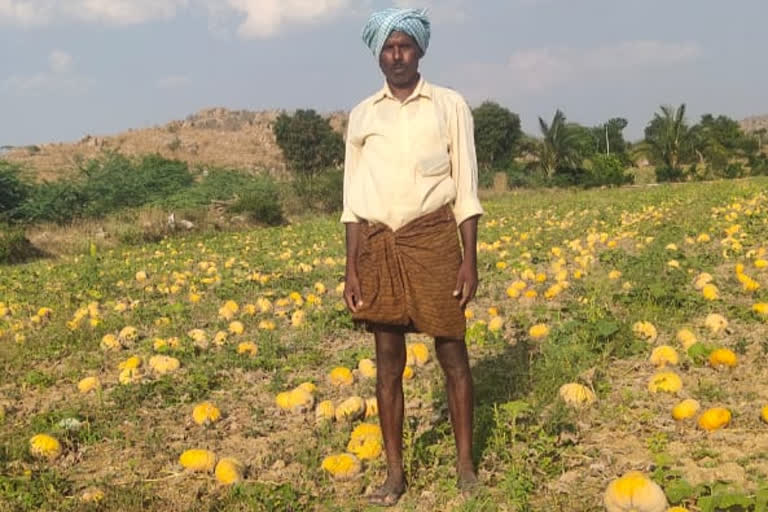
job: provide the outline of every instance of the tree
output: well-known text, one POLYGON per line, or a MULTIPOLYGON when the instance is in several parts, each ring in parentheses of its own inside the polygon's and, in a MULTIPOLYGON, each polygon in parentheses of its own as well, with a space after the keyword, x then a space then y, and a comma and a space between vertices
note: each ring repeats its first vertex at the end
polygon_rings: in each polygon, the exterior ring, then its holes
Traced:
POLYGON ((711 114, 704 114, 701 119, 700 123, 691 128, 691 134, 696 153, 701 163, 705 163, 713 170, 722 175, 731 164, 734 158, 748 158, 759 151, 759 144, 756 139, 745 134, 736 120, 722 115, 715 117, 711 114))
POLYGON ((624 118, 613 118, 605 123, 594 127, 592 130, 592 134, 596 142, 597 148, 597 152, 604 155, 621 155, 626 156, 627 150, 627 144, 622 132, 628 126, 628 121, 624 118))
POLYGON ((551 123, 547 123, 539 116, 539 123, 541 134, 543 138, 538 147, 538 159, 539 165, 549 177, 553 176, 556 172, 566 169, 578 169, 581 164, 581 156, 578 151, 582 143, 581 134, 566 122, 566 118, 563 112, 558 109, 555 114, 551 123))
POLYGON ((313 176, 325 169, 339 165, 344 159, 344 144, 342 136, 333 130, 328 120, 319 115, 313 110, 298 110, 292 115, 282 113, 277 119, 273 127, 277 143, 281 149, 290 169, 298 173, 313 176))
POLYGON ((692 137, 690 129, 686 123, 685 117, 686 105, 682 104, 677 108, 670 106, 660 106, 660 113, 656 113, 653 119, 645 129, 645 140, 649 145, 652 160, 671 169, 679 169, 681 164, 689 160, 693 152, 692 137))
POLYGON ((494 102, 486 101, 473 110, 475 143, 478 163, 481 168, 497 168, 510 160, 513 156, 522 137, 521 123, 518 115, 494 102))
POLYGON ((20 176, 20 167, 4 160, 0 160, 0 220, 13 218, 18 208, 24 201, 28 195, 29 191, 29 186, 23 182, 20 176))

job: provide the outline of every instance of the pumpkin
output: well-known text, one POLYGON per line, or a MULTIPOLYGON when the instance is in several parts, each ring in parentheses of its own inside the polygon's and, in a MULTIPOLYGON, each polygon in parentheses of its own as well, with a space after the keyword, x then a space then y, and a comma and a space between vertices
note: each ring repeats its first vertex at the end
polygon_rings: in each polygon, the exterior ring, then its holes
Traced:
POLYGON ((179 462, 187 471, 194 472, 210 472, 214 470, 216 459, 215 454, 209 450, 199 449, 191 449, 183 452, 179 458, 179 462))
POLYGON ((728 367, 733 367, 737 365, 737 357, 735 353, 729 349, 721 348, 711 352, 708 361, 711 367, 715 368, 728 367))
POLYGON ((674 506, 676 507, 671 507, 665 512, 688 512, 690 511, 686 508, 681 506, 674 506))
POLYGON ((635 335, 639 338, 649 343, 651 343, 655 341, 658 335, 656 327, 650 322, 646 321, 638 321, 633 324, 632 330, 635 335))
POLYGON ((101 489, 96 487, 92 487, 84 490, 79 498, 81 503, 96 503, 100 502, 104 499, 105 495, 104 491, 101 489))
POLYGON ((414 371, 412 367, 410 366, 406 366, 403 371, 402 379, 407 381, 412 380, 414 376, 414 371))
POLYGON ((422 343, 412 343, 407 348, 406 366, 415 365, 420 367, 425 365, 430 360, 430 354, 426 345, 422 343))
POLYGON ((701 415, 698 420, 699 427, 707 431, 715 431, 728 425, 731 420, 731 413, 727 409, 718 407, 709 409, 703 413, 701 415))
POLYGON ((239 335, 243 334, 245 329, 243 323, 239 321, 234 321, 229 324, 228 329, 229 333, 233 334, 234 335, 239 335))
POLYGON ((95 390, 99 389, 101 385, 98 377, 87 377, 80 380, 77 386, 80 393, 85 394, 95 390))
POLYGON ((676 393, 682 388, 682 382, 679 376, 673 372, 660 372, 653 375, 650 379, 648 384, 648 388, 651 393, 663 392, 676 393))
POLYGON ((137 383, 141 382, 143 376, 141 370, 137 368, 126 368, 120 372, 118 379, 119 383, 125 385, 137 383))
POLYGON ((178 370, 180 366, 180 361, 173 357, 162 355, 154 355, 149 360, 149 365, 152 370, 159 375, 164 375, 178 370))
POLYGON ((762 318, 768 319, 768 303, 755 303, 752 307, 752 311, 762 318))
POLYGON ((326 400, 318 403, 315 412, 315 420, 317 424, 326 422, 333 421, 335 414, 335 408, 333 402, 330 400, 326 400))
POLYGON ((365 402, 360 396, 354 396, 347 399, 337 406, 335 412, 335 416, 338 421, 352 421, 364 415, 365 409, 366 409, 365 402))
POLYGON ((701 291, 703 296, 706 300, 713 301, 719 299, 719 290, 715 285, 710 283, 703 286, 701 291))
POLYGON ((215 405, 209 402, 202 402, 194 407, 192 414, 194 422, 199 425, 204 426, 210 425, 218 421, 221 417, 221 412, 215 405))
POLYGON ((107 334, 102 337, 100 344, 100 348, 103 350, 119 350, 123 347, 117 337, 113 334, 107 334))
POLYGON ((379 457, 382 451, 382 444, 383 440, 381 430, 379 426, 374 424, 367 424, 363 423, 354 429, 351 435, 347 448, 348 452, 355 454, 360 460, 370 460, 379 457))
POLYGON ((561 386, 559 390, 559 396, 563 399, 566 404, 576 407, 580 407, 587 406, 595 402, 596 398, 594 392, 586 386, 576 383, 569 383, 561 386))
POLYGON ((41 458, 45 458, 51 461, 54 460, 60 456, 62 452, 62 447, 58 440, 53 437, 46 434, 39 434, 32 437, 29 441, 29 445, 30 453, 35 456, 41 458))
POLYGON ((297 388, 290 391, 279 393, 276 397, 276 403, 281 410, 297 413, 304 413, 311 409, 314 403, 314 396, 310 393, 303 389, 297 388))
POLYGON ((542 323, 531 326, 529 330, 529 335, 531 339, 535 340, 539 340, 545 338, 550 333, 550 329, 545 323, 542 323))
POLYGON ((724 331, 728 326, 728 322, 726 318, 719 314, 715 313, 710 313, 705 319, 705 326, 714 334, 718 334, 724 331))
POLYGON ((366 378, 376 378, 376 368, 374 362, 370 359, 361 359, 358 365, 358 370, 361 375, 366 378))
POLYGON ((677 331, 676 338, 680 343, 686 351, 693 345, 698 341, 694 333, 688 329, 684 328, 677 331))
POLYGON ((253 342, 250 341, 246 342, 242 342, 238 345, 237 349, 237 353, 241 355, 246 355, 252 358, 257 356, 258 352, 258 346, 253 342))
POLYGON ((352 371, 345 367, 336 367, 331 371, 329 375, 329 379, 330 383, 334 386, 341 387, 348 386, 354 383, 354 377, 352 371))
POLYGON ((355 477, 361 472, 362 466, 360 460, 354 455, 347 453, 332 455, 325 458, 322 463, 322 469, 326 471, 336 480, 340 481, 349 480, 355 477))
POLYGON ((696 277, 694 281, 694 288, 700 291, 704 288, 704 286, 712 282, 713 278, 711 274, 707 273, 701 273, 696 277))
POLYGON ((632 471, 613 481, 608 486, 604 495, 604 504, 607 512, 665 512, 668 507, 667 499, 662 489, 641 472, 632 471))
POLYGON ((376 397, 372 397, 365 400, 365 407, 366 405, 365 414, 366 419, 371 417, 378 416, 378 403, 376 397))
POLYGON ((245 471, 245 466, 235 458, 228 457, 220 460, 216 465, 214 473, 217 481, 224 485, 230 485, 238 483, 243 480, 245 471))
POLYGON ((131 326, 126 326, 119 332, 118 339, 122 345, 127 347, 132 345, 138 338, 138 332, 136 328, 131 326))
POLYGON ((674 419, 680 421, 691 418, 699 411, 700 407, 699 402, 693 399, 685 399, 676 405, 672 410, 672 415, 674 419))
POLYGON ((315 384, 311 382, 308 381, 298 385, 296 389, 299 389, 311 394, 316 392, 317 388, 315 384))
POLYGON ((652 352, 649 361, 658 368, 663 368, 668 365, 677 365, 679 360, 677 353, 673 347, 666 345, 662 345, 655 348, 652 352))
POLYGON ((766 423, 768 423, 768 404, 761 409, 761 419, 766 423))
POLYGON ((501 331, 504 325, 504 321, 502 317, 498 316, 493 316, 488 324, 488 330, 493 333, 497 333, 497 332, 501 331))
POLYGON ((137 356, 133 356, 123 361, 118 364, 118 369, 121 370, 131 369, 135 369, 139 368, 142 364, 142 360, 137 356))

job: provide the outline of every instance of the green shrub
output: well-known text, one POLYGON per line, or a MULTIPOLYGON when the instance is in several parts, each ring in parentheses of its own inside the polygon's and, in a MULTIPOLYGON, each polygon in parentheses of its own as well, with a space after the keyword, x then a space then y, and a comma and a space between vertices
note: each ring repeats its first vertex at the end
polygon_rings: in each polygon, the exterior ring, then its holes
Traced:
POLYGON ((23 229, 7 226, 0 226, 0 264, 11 264, 20 263, 29 259, 40 256, 40 251, 32 245, 25 235, 23 229))
POLYGON ((343 190, 344 174, 342 170, 338 169, 329 169, 315 177, 315 190, 316 196, 319 201, 322 211, 327 213, 340 212, 343 208, 343 190))
POLYGON ((328 120, 319 115, 313 110, 297 110, 293 115, 281 114, 277 119, 273 127, 277 144, 281 149, 289 167, 298 174, 307 174, 311 176, 341 163, 344 157, 344 143, 341 135, 333 130, 328 120))
POLYGON ((264 175, 263 177, 255 178, 248 188, 242 192, 242 194, 236 203, 229 208, 232 213, 240 213, 247 214, 251 220, 264 223, 270 225, 276 225, 283 222, 283 212, 278 187, 274 180, 264 175))
POLYGON ((191 186, 180 190, 156 201, 156 205, 174 209, 195 208, 207 206, 213 201, 228 200, 248 189, 252 182, 259 179, 244 172, 230 169, 212 167, 203 169, 202 177, 191 186))
POLYGON ((745 171, 741 163, 734 162, 727 165, 722 172, 723 177, 730 179, 739 178, 745 176, 745 171))
POLYGON ((87 199, 81 184, 63 180, 56 182, 45 182, 34 187, 24 203, 18 209, 18 217, 28 222, 38 222, 47 221, 62 224, 68 223, 74 218, 82 215, 87 199))
POLYGON ((583 183, 585 187, 614 186, 620 186, 634 182, 634 177, 628 173, 621 159, 612 155, 599 154, 592 157, 592 167, 587 174, 583 183))
POLYGON ((660 183, 665 182, 680 182, 685 180, 685 173, 682 168, 678 167, 671 167, 664 165, 659 165, 655 171, 656 177, 656 181, 660 183))
POLYGON ((544 187, 549 184, 548 178, 544 172, 533 166, 526 166, 513 161, 505 170, 508 180, 508 186, 511 188, 531 188, 544 187))
POLYGON ((91 216, 101 216, 121 208, 138 206, 158 201, 192 185, 195 180, 185 162, 166 159, 159 155, 146 155, 135 161, 116 153, 111 153, 100 159, 92 159, 81 169, 86 178, 83 188, 87 201, 84 210, 85 214, 91 216))
POLYGON ((17 164, 13 164, 4 160, 0 160, 0 220, 11 220, 18 216, 17 210, 25 200, 29 192, 30 187, 20 177, 21 167, 17 164))

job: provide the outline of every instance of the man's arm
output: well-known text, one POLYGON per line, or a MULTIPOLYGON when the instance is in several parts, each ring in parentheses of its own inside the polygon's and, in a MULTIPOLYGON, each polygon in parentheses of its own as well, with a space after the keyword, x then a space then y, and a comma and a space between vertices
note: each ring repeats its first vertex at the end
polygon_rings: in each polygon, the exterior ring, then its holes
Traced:
POLYGON ((454 292, 454 296, 460 299, 460 305, 463 309, 475 296, 478 286, 477 255, 476 249, 477 235, 477 230, 479 215, 475 215, 467 219, 460 224, 459 228, 461 235, 463 250, 463 260, 458 273, 456 287, 454 292))
POLYGON ((354 313, 359 307, 363 305, 361 292, 357 269, 357 262, 360 243, 360 238, 361 224, 357 222, 346 222, 346 266, 345 279, 344 298, 348 309, 354 313))

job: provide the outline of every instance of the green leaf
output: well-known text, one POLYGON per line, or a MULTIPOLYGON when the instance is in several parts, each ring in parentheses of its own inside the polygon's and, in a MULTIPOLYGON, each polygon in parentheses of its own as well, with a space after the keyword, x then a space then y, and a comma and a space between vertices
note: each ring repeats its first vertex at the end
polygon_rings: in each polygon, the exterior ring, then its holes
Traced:
POLYGON ((694 497, 696 493, 694 488, 686 481, 682 479, 678 479, 665 486, 664 490, 670 503, 674 505, 680 504, 685 499, 694 497))

